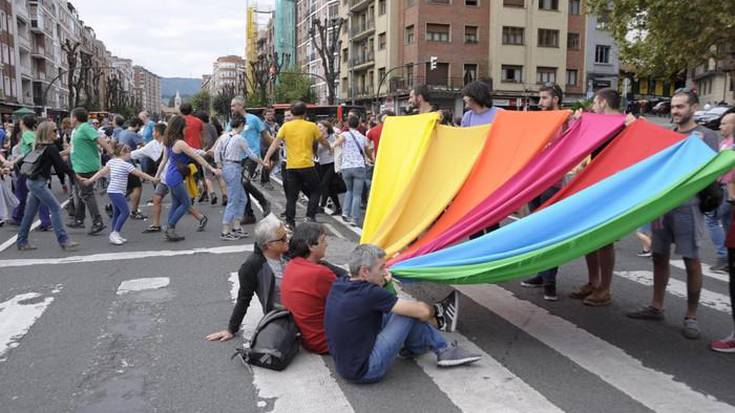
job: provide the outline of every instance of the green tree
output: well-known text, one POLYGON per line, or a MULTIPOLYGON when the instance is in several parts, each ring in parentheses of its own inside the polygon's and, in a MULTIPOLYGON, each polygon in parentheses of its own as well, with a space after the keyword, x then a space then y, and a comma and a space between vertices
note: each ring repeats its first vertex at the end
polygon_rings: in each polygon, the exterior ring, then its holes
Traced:
POLYGON ((640 76, 672 76, 685 69, 696 67, 711 58, 719 59, 732 57, 735 45, 735 8, 732 0, 586 0, 591 12, 602 17, 601 21, 607 24, 612 35, 620 47, 620 57, 623 62, 631 64, 640 76))
POLYGON ((230 116, 230 107, 231 101, 236 95, 234 86, 230 85, 225 85, 217 94, 214 98, 212 104, 214 110, 216 114, 228 120, 230 116))
POLYGON ((209 112, 212 101, 212 97, 208 90, 203 89, 190 97, 189 101, 192 105, 192 106, 195 111, 200 110, 204 111, 209 112))
POLYGON ((299 69, 299 68, 294 67, 279 73, 276 83, 274 96, 277 103, 288 103, 299 100, 313 104, 314 99, 313 92, 311 88, 311 78, 299 69))

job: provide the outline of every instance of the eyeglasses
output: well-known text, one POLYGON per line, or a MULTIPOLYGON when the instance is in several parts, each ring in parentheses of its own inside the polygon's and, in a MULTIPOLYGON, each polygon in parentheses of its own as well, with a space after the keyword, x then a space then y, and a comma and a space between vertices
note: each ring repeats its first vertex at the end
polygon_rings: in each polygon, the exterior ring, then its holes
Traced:
POLYGON ((269 242, 267 243, 284 242, 288 242, 288 236, 287 234, 282 237, 282 238, 274 240, 267 241, 269 242))

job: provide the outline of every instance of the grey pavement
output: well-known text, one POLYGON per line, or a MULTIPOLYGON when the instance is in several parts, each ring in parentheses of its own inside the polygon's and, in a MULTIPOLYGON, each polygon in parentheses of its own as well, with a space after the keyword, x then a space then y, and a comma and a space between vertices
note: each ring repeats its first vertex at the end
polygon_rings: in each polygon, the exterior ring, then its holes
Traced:
MULTIPOLYGON (((226 327, 232 308, 232 274, 246 258, 252 238, 229 244, 218 240, 222 206, 199 205, 210 219, 206 232, 197 233, 189 216, 176 228, 188 238, 179 244, 164 243, 160 234, 141 234, 146 222, 129 220, 122 232, 130 241, 120 248, 108 244, 106 234, 90 237, 82 230, 69 230, 82 245, 78 252, 64 252, 55 245, 53 233, 32 232, 31 239, 40 250, 20 253, 12 247, 0 252, 0 412, 180 412, 351 411, 362 412, 389 411, 412 412, 503 411, 633 412, 735 411, 735 356, 710 352, 708 342, 728 334, 732 327, 725 274, 708 273, 703 282, 711 300, 700 306, 701 340, 685 340, 680 331, 686 303, 680 291, 687 274, 673 266, 664 322, 630 321, 624 313, 649 302, 652 288, 644 284, 652 269, 650 259, 635 256, 641 245, 632 235, 616 243, 618 277, 613 280, 613 305, 601 308, 590 308, 566 296, 586 279, 586 268, 582 258, 562 266, 559 276, 559 302, 544 302, 541 289, 520 288, 519 279, 498 285, 456 286, 462 294, 458 332, 450 337, 484 352, 483 363, 465 368, 435 369, 431 355, 417 360, 399 360, 381 384, 358 386, 338 378, 331 358, 301 352, 292 366, 282 372, 251 371, 230 357, 243 338, 224 343, 208 343, 203 336, 226 327), (121 282, 145 279, 151 288, 122 292, 121 282)), ((330 231, 327 259, 341 266, 359 239, 353 229, 328 216, 319 215, 330 231)), ((429 302, 443 298, 454 287, 425 283, 402 284, 403 292, 429 302)), ((266 194, 279 214, 285 199, 278 184, 266 194)), ((714 264, 716 259, 710 242, 704 241, 704 263, 714 264)), ((14 235, 15 227, 0 227, 0 244, 14 235)), ((253 299, 249 317, 256 317, 259 304, 253 299)), ((246 319, 245 332, 253 327, 246 319)), ((147 185, 144 201, 151 192, 147 185)))

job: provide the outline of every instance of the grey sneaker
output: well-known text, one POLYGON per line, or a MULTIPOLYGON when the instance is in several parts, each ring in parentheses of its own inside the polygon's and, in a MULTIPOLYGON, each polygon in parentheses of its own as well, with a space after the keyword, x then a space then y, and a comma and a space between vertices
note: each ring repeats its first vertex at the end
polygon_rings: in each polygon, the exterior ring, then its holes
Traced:
POLYGON ((455 340, 440 352, 437 358, 437 365, 440 367, 451 367, 463 365, 475 362, 481 359, 481 356, 477 354, 471 354, 456 344, 455 340))
POLYGON ((700 331, 698 325, 697 319, 684 318, 682 333, 686 339, 698 339, 700 336, 700 331))
POLYGON ((438 303, 434 304, 436 321, 437 321, 437 327, 440 331, 453 332, 456 330, 458 316, 459 296, 456 290, 455 290, 444 299, 438 303))
POLYGON ((664 314, 663 310, 660 310, 650 306, 646 306, 639 310, 627 313, 627 317, 634 319, 649 320, 664 320, 664 314))

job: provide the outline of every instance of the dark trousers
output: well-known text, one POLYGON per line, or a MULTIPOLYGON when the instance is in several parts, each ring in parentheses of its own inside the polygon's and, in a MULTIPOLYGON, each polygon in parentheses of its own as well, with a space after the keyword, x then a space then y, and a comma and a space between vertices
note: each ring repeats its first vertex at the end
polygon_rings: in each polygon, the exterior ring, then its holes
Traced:
MULTIPOLYGON (((552 187, 543 192, 542 194, 535 198, 529 203, 529 207, 531 211, 535 211, 537 209, 547 201, 553 197, 561 188, 559 187, 552 187)), ((542 279, 545 285, 555 284, 558 271, 558 267, 554 267, 540 272, 535 276, 542 279)))
POLYGON ((328 199, 330 197, 337 211, 341 211, 341 208, 338 193, 333 189, 334 187, 332 184, 336 174, 334 168, 334 163, 328 163, 330 164, 318 165, 318 170, 320 178, 321 197, 320 204, 321 206, 325 206, 328 199))
POLYGON ((729 288, 731 303, 731 309, 732 307, 731 315, 735 322, 735 249, 728 248, 728 260, 729 282, 729 288))
MULTIPOLYGON (((250 178, 257 167, 257 163, 248 158, 245 162, 245 166, 243 169, 243 186, 247 195, 252 195, 260 204, 263 208, 268 202, 268 201, 260 190, 252 184, 250 178)), ((251 202, 246 202, 244 217, 249 217, 254 216, 254 212, 252 208, 251 202)))
MULTIPOLYGON (((271 170, 270 168, 262 168, 261 173, 261 181, 260 179, 261 184, 265 184, 270 182, 270 178, 271 170)), ((276 150, 271 157, 272 165, 274 165, 279 162, 279 154, 276 150)), ((264 159, 268 148, 267 146, 263 146, 261 153, 261 157, 264 159)))
MULTIPOLYGON (((95 195, 94 185, 85 185, 77 184, 75 187, 76 198, 81 202, 76 202, 76 214, 75 219, 83 223, 85 215, 85 205, 88 210, 93 223, 102 223, 102 218, 100 214, 95 195)), ((95 172, 89 173, 79 173, 78 175, 84 178, 89 178, 93 176, 95 172)))
MULTIPOLYGON (((13 220, 19 223, 22 221, 24 214, 29 191, 27 184, 27 176, 19 174, 16 181, 15 191, 15 195, 19 202, 18 206, 13 210, 12 215, 13 220)), ((42 203, 38 212, 42 227, 50 228, 52 224, 50 218, 49 209, 42 203)))
POLYGON ((287 200, 286 205, 286 219, 288 224, 295 224, 296 206, 299 192, 303 191, 309 198, 306 216, 309 218, 315 218, 317 212, 320 194, 320 186, 319 176, 316 167, 307 167, 309 168, 287 169, 284 181, 288 182, 286 186, 287 190, 286 195, 287 200))

